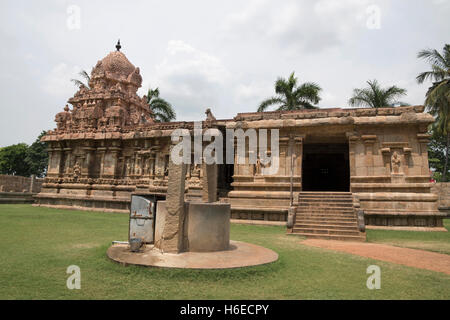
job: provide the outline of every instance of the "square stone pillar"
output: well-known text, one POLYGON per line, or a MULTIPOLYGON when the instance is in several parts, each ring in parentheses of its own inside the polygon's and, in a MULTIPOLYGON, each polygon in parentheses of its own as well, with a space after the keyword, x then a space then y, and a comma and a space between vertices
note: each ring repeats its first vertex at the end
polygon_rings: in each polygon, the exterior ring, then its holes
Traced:
POLYGON ((207 203, 216 202, 217 200, 217 183, 218 175, 217 164, 213 164, 209 165, 204 162, 203 165, 203 179, 202 189, 203 187, 202 194, 202 201, 207 203))
POLYGON ((374 143, 376 142, 377 136, 375 135, 363 135, 362 137, 365 147, 365 165, 367 176, 372 176, 374 171, 373 170, 374 161, 373 158, 373 151, 374 143))
POLYGON ((420 133, 416 135, 418 136, 417 137, 420 148, 420 152, 419 154, 422 158, 422 163, 421 174, 429 176, 430 174, 429 164, 428 155, 428 144, 430 141, 431 135, 427 133, 420 133))

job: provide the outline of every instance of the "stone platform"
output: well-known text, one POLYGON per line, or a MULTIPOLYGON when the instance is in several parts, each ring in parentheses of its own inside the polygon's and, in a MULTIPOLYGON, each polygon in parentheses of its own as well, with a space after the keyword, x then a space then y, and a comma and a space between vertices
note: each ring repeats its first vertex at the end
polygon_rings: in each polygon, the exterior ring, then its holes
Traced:
POLYGON ((120 244, 112 245, 107 251, 107 256, 114 261, 126 265, 137 265, 151 267, 180 268, 193 269, 222 269, 246 267, 267 264, 278 260, 278 254, 271 250, 263 247, 248 243, 236 241, 230 241, 230 249, 225 251, 209 252, 184 252, 179 254, 163 253, 151 245, 147 245, 140 253, 133 253, 129 251, 128 245, 120 244))

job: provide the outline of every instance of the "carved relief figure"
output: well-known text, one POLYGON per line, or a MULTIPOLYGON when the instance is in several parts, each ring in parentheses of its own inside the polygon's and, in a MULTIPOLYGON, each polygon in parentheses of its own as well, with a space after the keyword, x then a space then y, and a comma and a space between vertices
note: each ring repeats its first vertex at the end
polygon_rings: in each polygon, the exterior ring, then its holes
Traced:
POLYGON ((392 172, 393 173, 399 173, 400 171, 401 161, 399 156, 397 152, 395 151, 392 156, 391 158, 392 172))
POLYGON ((73 169, 73 177, 76 182, 80 177, 81 173, 81 168, 78 161, 77 161, 74 166, 73 169))

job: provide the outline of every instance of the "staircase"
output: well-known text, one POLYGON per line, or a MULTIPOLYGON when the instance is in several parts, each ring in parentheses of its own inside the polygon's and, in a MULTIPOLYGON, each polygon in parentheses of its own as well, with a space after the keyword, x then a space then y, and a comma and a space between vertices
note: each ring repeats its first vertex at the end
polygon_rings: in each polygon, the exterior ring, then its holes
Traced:
POLYGON ((333 240, 366 241, 366 234, 359 231, 356 214, 353 207, 353 200, 352 193, 348 192, 300 192, 296 212, 296 219, 291 233, 311 238, 333 240))

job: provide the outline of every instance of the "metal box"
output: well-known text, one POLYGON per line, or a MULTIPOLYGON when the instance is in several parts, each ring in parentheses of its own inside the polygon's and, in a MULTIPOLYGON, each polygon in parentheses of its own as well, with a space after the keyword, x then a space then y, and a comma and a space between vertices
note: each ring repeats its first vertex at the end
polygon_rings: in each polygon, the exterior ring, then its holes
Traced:
POLYGON ((156 208, 157 200, 161 200, 161 196, 151 195, 131 195, 131 204, 129 224, 129 240, 135 238, 141 239, 145 243, 153 243, 154 241, 155 220, 156 214, 156 208))

